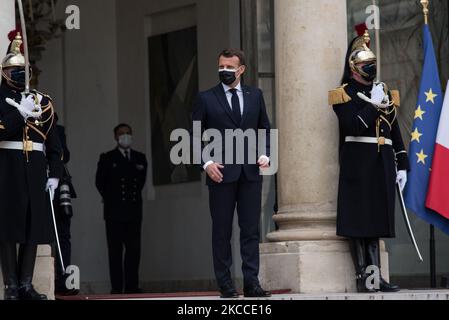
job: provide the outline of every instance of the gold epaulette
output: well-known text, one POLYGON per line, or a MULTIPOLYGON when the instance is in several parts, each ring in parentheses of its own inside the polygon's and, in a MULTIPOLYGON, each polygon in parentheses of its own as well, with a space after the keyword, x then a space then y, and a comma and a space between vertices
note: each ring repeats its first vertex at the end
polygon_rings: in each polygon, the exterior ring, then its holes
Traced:
POLYGON ((400 107, 400 94, 398 90, 390 90, 390 94, 392 99, 393 104, 397 107, 400 107))
POLYGON ((329 91, 328 97, 329 105, 336 105, 346 103, 352 100, 352 99, 346 92, 344 88, 348 85, 346 84, 343 85, 331 91, 329 91))

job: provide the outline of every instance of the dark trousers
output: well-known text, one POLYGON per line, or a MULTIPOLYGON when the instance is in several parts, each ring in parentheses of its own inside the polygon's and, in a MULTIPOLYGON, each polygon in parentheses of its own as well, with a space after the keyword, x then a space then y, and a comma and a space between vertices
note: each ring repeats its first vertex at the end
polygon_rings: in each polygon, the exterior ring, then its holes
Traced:
POLYGON ((234 212, 237 206, 238 221, 240 229, 240 246, 242 261, 242 268, 245 288, 251 286, 258 284, 259 262, 259 230, 261 207, 261 198, 262 182, 254 182, 248 181, 243 174, 238 182, 209 186, 209 194, 210 208, 213 226, 212 236, 214 269, 218 286, 221 287, 232 285, 232 281, 230 269, 232 265, 232 257, 231 242, 234 212))
MULTIPOLYGON (((62 257, 64 263, 65 269, 71 264, 71 234, 70 230, 71 226, 71 217, 59 213, 56 217, 56 222, 57 226, 62 257)), ((54 254, 56 266, 55 279, 55 286, 57 291, 67 289, 65 284, 66 276, 63 276, 63 272, 60 261, 59 254, 60 253, 56 252, 54 254)), ((57 251, 57 247, 55 244, 55 248, 57 251)))
POLYGON ((112 291, 115 293, 131 293, 136 292, 139 287, 139 269, 141 249, 141 221, 125 222, 106 220, 106 230, 108 247, 110 276, 112 291))

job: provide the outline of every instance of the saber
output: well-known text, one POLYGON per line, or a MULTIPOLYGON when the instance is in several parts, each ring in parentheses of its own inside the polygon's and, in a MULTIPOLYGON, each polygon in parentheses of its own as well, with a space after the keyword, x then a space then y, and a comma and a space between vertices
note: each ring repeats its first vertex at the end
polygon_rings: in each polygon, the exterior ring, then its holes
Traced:
POLYGON ((53 203, 53 191, 50 187, 49 189, 49 195, 51 208, 53 221, 54 230, 56 238, 58 253, 62 269, 62 274, 65 275, 65 267, 62 255, 61 248, 59 240, 59 236, 55 217, 55 213, 53 203))
POLYGON ((406 225, 408 233, 411 239, 418 256, 420 261, 423 262, 423 259, 416 241, 410 222, 404 200, 402 192, 400 188, 399 184, 396 184, 397 189, 401 203, 401 207, 403 215, 406 225))
MULTIPOLYGON (((400 187, 397 182, 396 186, 399 196, 401 204, 401 209, 408 233, 411 239, 420 261, 423 262, 423 259, 416 241, 410 222, 404 200, 402 192, 400 187)), ((380 26, 376 23, 380 23, 380 7, 379 9, 379 16, 375 20, 375 31, 376 45, 377 67, 377 79, 380 83, 381 79, 381 59, 380 26)), ((377 7, 377 1, 373 0, 373 5, 377 7)))
POLYGON ((378 14, 375 18, 375 34, 376 46, 377 66, 377 76, 379 82, 382 77, 381 76, 381 57, 380 28, 380 9, 377 5, 377 1, 373 0, 373 6, 377 8, 379 8, 378 14))
POLYGON ((25 62, 25 89, 24 93, 27 94, 30 92, 30 71, 29 54, 27 36, 26 25, 23 7, 22 0, 17 0, 21 26, 24 50, 25 62))

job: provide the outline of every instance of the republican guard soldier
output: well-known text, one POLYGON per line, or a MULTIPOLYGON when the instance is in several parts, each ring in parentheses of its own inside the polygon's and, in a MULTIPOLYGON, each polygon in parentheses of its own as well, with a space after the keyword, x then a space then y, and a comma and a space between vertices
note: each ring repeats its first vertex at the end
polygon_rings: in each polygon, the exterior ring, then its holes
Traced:
POLYGON ((37 293, 32 284, 37 248, 39 244, 49 244, 53 242, 54 234, 48 189, 55 191, 62 173, 62 149, 55 129, 54 112, 51 98, 34 90, 28 96, 23 93, 25 89, 25 58, 21 51, 22 41, 20 33, 13 31, 10 35, 11 42, 7 55, 1 63, 2 82, 0 88, 0 249, 2 273, 5 286, 4 299, 9 300, 44 300, 47 296, 37 293), (18 258, 15 244, 20 244, 18 258))
POLYGON ((397 119, 397 110, 400 105, 399 92, 388 90, 386 84, 375 82, 377 71, 376 56, 369 48, 369 35, 367 31, 364 36, 355 38, 350 45, 347 54, 342 86, 329 93, 329 102, 338 117, 340 134, 340 172, 337 217, 337 235, 351 239, 351 248, 355 265, 358 291, 362 292, 378 290, 386 292, 398 291, 399 287, 388 283, 380 276, 378 288, 366 288, 366 267, 373 266, 380 268, 380 257, 379 238, 391 238, 395 236, 395 186, 398 182, 402 190, 405 186, 409 167, 408 158, 404 146, 397 119))

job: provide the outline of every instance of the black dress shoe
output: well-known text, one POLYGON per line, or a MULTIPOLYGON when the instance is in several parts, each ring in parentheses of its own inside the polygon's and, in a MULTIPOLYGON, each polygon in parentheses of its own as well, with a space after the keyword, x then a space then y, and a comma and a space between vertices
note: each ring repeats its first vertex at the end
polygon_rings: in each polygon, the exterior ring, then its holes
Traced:
POLYGON ((19 296, 20 300, 48 300, 47 296, 43 294, 38 293, 34 288, 32 285, 27 285, 25 286, 21 286, 19 289, 19 296))
POLYGON ((224 287, 220 288, 220 297, 223 299, 229 299, 238 298, 239 296, 238 292, 236 291, 234 287, 230 286, 226 286, 228 287, 224 287))
POLYGON ((55 294, 59 296, 75 296, 79 294, 79 290, 77 289, 70 289, 64 288, 66 289, 61 289, 55 290, 55 294))
POLYGON ((123 293, 128 294, 142 294, 143 292, 143 290, 139 288, 135 288, 137 289, 125 289, 125 292, 123 293))
POLYGON ((272 295, 270 291, 266 291, 259 285, 255 285, 255 286, 247 288, 244 289, 244 297, 251 298, 258 298, 271 297, 271 295, 272 295))
POLYGON ((17 286, 6 286, 4 290, 4 300, 9 301, 19 300, 19 290, 17 286))
POLYGON ((112 289, 110 293, 112 295, 120 295, 124 293, 120 290, 118 290, 112 289))
POLYGON ((396 292, 400 291, 400 287, 396 285, 391 284, 386 281, 381 277, 379 282, 380 290, 378 291, 385 292, 396 292))

